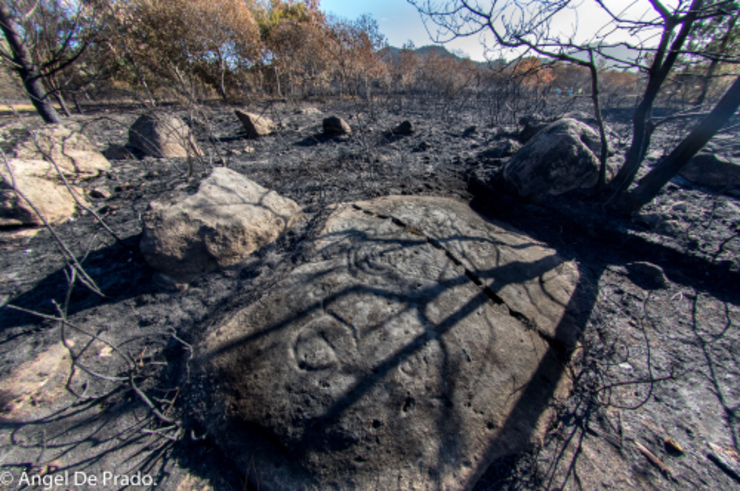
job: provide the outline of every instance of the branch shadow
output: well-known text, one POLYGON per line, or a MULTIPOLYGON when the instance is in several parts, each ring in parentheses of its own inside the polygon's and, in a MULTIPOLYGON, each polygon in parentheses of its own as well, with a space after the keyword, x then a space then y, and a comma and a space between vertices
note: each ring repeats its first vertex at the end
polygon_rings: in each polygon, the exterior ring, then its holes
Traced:
MULTIPOLYGON (((303 472, 295 462, 318 452, 329 451, 347 451, 358 443, 355 435, 338 430, 338 424, 352 408, 377 395, 373 392, 387 382, 391 374, 434 345, 440 354, 438 380, 441 393, 434 396, 440 403, 434 430, 445 440, 438 443, 437 467, 429 477, 441 487, 442 476, 453 468, 468 451, 466 440, 454 429, 463 423, 458 413, 459 391, 473 388, 457 387, 452 374, 459 373, 459 355, 451 356, 446 336, 486 305, 506 306, 504 302, 491 296, 489 289, 481 280, 493 280, 493 289, 500 291, 509 285, 540 279, 564 262, 553 254, 532 262, 501 264, 479 271, 471 272, 442 245, 455 241, 484 241, 480 238, 459 236, 430 239, 426 237, 405 239, 385 238, 354 227, 323 235, 317 243, 317 257, 348 256, 348 264, 317 269, 300 277, 300 283, 311 288, 335 273, 343 271, 355 276, 360 273, 367 275, 370 280, 332 290, 330 294, 309 302, 282 298, 295 296, 290 287, 280 294, 279 301, 288 302, 290 315, 276 319, 221 344, 200 356, 197 361, 201 366, 228 357, 230 363, 243 364, 244 373, 263 362, 246 359, 253 349, 265 357, 261 347, 274 345, 280 336, 293 336, 293 330, 312 323, 320 312, 335 314, 342 304, 357 298, 370 298, 398 306, 386 317, 364 326, 351 325, 356 341, 394 322, 405 322, 405 314, 415 317, 422 329, 381 356, 373 354, 368 365, 355 373, 354 381, 345 387, 339 395, 314 407, 295 407, 294 424, 300 428, 289 443, 273 429, 254 422, 249 423, 234 418, 232 427, 244 437, 239 437, 238 452, 258 460, 275 459, 299 474, 303 472), (414 257, 415 249, 432 245, 430 249, 446 255, 457 271, 429 285, 420 280, 416 287, 389 288, 371 278, 382 277, 392 285, 416 281, 401 270, 395 270, 393 254, 402 252, 414 257), (456 307, 438 318, 430 314, 441 297, 462 286, 474 288, 470 296, 456 300, 456 307), (379 248, 365 256, 354 248, 360 244, 379 248)), ((495 431, 482 456, 473 466, 471 483, 481 476, 493 460, 516 452, 533 441, 544 414, 553 407, 559 380, 564 377, 570 354, 557 339, 573 337, 573 327, 583 329, 597 298, 591 272, 579 266, 580 280, 565 308, 565 312, 530 379, 517 381, 511 386, 509 397, 516 401, 501 425, 491 424, 481 431, 495 431)), ((413 406, 429 402, 416 400, 412 394, 392 394, 390 403, 403 412, 413 412, 413 406)), ((266 477, 259 470, 243 469, 253 485, 266 477)), ((266 294, 266 306, 276 293, 266 294)), ((493 346, 486 346, 482 350, 492 354, 493 346)), ((250 311, 250 316, 260 317, 259 311, 250 311)), ((518 249, 527 248, 527 244, 517 244, 518 249)), ((490 240, 489 245, 503 245, 490 240)))

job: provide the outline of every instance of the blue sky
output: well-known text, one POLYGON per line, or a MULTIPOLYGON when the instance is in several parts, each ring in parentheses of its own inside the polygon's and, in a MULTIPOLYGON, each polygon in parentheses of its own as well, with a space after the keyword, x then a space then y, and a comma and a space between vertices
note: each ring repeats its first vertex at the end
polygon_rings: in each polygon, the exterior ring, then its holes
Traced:
MULTIPOLYGON (((415 7, 404 0, 321 0, 320 6, 322 11, 353 20, 366 13, 371 14, 378 22, 381 33, 385 35, 391 46, 400 47, 410 39, 418 47, 434 44, 426 30, 419 14, 415 7)), ((482 46, 477 37, 459 39, 445 45, 448 50, 462 50, 473 59, 481 61, 484 59, 482 46)), ((430 29, 434 28, 434 24, 430 24, 430 29)))
MULTIPOLYGON (((416 8, 404 0, 321 0, 320 7, 322 11, 351 20, 357 19, 361 15, 367 13, 378 21, 381 33, 385 35, 391 46, 401 47, 406 41, 411 40, 418 47, 433 43, 416 8)), ((596 32, 610 20, 594 0, 574 0, 571 8, 567 9, 553 19, 553 31, 575 36, 576 41, 588 40, 589 44, 600 38, 596 32), (575 25, 578 29, 574 33, 575 25)), ((632 19, 653 18, 657 15, 647 0, 603 0, 615 12, 625 14, 632 19)), ((466 38, 460 38, 444 44, 449 51, 460 50, 476 61, 485 61, 482 35, 476 35, 466 38)), ((600 33, 611 32, 607 38, 609 42, 629 41, 639 44, 638 36, 648 45, 654 45, 656 41, 653 32, 630 33, 625 30, 604 29, 600 33)), ((668 9, 674 7, 679 0, 663 0, 668 9)), ((428 21, 429 30, 434 30, 436 26, 428 21)), ((487 40, 491 45, 491 36, 487 40)))

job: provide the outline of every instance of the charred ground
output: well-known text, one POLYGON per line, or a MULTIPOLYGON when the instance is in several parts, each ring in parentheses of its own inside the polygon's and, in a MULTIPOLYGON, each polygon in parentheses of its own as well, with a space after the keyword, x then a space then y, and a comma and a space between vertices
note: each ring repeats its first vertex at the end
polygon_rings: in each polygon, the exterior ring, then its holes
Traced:
MULTIPOLYGON (((740 201, 736 190, 705 190, 677 177, 637 218, 619 220, 568 196, 540 205, 519 200, 495 179, 505 161, 481 154, 498 138, 518 132, 513 117, 509 126, 491 126, 484 109, 439 102, 387 105, 316 102, 323 115, 300 110, 307 106, 276 104, 255 106, 281 126, 275 135, 249 141, 230 107, 212 106, 195 112, 169 108, 189 123, 206 154, 202 160, 144 158, 114 161, 111 171, 81 186, 104 191, 89 200, 118 238, 109 235, 91 214, 81 214, 55 229, 106 296, 102 297, 78 284, 71 293, 67 316, 81 330, 63 333, 76 342, 79 363, 109 378, 101 378, 76 370, 65 383, 77 396, 65 390, 37 403, 45 415, 31 424, 5 420, 0 424, 5 468, 14 472, 44 473, 56 470, 99 472, 112 468, 150 473, 162 489, 190 489, 209 485, 215 489, 243 489, 242 476, 200 430, 206 409, 188 404, 190 347, 219 319, 261 295, 303 260, 305 239, 318 229, 332 204, 389 195, 427 195, 451 197, 467 202, 490 220, 506 222, 554 247, 562 257, 574 259, 584 280, 578 292, 583 334, 571 371, 576 385, 543 447, 493 463, 475 489, 628 488, 631 481, 644 488, 731 488, 740 477, 720 463, 708 442, 737 451, 740 432, 738 418, 740 363, 740 272, 740 201), (198 279, 184 292, 162 291, 138 249, 142 215, 149 202, 183 183, 194 187, 211 166, 226 166, 296 202, 304 209, 307 221, 243 263, 198 279), (127 369, 122 359, 110 355, 111 344, 125 351, 141 368, 136 384, 166 416, 184 422, 176 433, 150 412, 130 386, 114 379, 127 369), (347 137, 327 138, 321 134, 321 118, 332 113, 345 118, 355 131, 347 137), (646 260, 664 269, 665 283, 632 264, 646 260), (389 131, 403 120, 410 120, 417 130, 410 136, 397 135, 389 131), (664 473, 639 451, 638 441, 671 470, 664 473), (669 437, 685 449, 681 455, 664 442, 669 437)), ((0 298, 1 302, 54 317, 65 300, 69 281, 64 256, 47 230, 26 239, 13 230, 2 232, 0 298)), ((60 341, 59 322, 5 307, 1 311, 0 378, 60 341)), ((128 128, 141 110, 98 107, 71 119, 101 149, 126 142, 128 128)), ((680 128, 667 126, 653 138, 651 163, 674 145, 680 128)), ((732 128, 712 140, 712 151, 738 158, 740 145, 732 128)), ((619 134, 629 135, 629 110, 607 111, 607 121, 619 134)), ((31 128, 41 124, 35 116, 22 117, 31 128)), ((553 116, 574 108, 553 106, 553 116)))

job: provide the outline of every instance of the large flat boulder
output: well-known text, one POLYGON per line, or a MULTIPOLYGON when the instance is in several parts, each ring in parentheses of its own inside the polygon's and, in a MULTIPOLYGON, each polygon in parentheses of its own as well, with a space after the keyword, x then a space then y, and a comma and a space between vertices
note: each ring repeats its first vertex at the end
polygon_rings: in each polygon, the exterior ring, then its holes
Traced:
POLYGON ((128 146, 150 156, 158 158, 182 158, 194 155, 203 155, 190 131, 189 127, 180 119, 173 115, 162 113, 151 112, 140 116, 129 129, 129 139, 128 146))
POLYGON ((518 151, 511 158, 504 168, 504 178, 515 187, 521 196, 536 199, 549 195, 559 195, 573 190, 593 187, 598 182, 600 143, 599 135, 587 125, 574 119, 565 118, 550 124, 539 132, 518 151))
POLYGON ((275 125, 273 121, 263 115, 243 111, 236 109, 235 114, 243 125, 247 134, 247 138, 256 138, 269 135, 274 131, 275 125))
POLYGON ((258 301, 226 318, 202 341, 197 349, 207 430, 256 486, 265 490, 322 489, 470 489, 493 459, 521 451, 542 438, 558 401, 568 392, 563 362, 577 334, 567 312, 578 276, 576 268, 533 239, 483 220, 465 205, 449 199, 425 197, 391 197, 338 206, 317 236, 311 261, 297 268, 258 301))
POLYGON ((201 182, 196 193, 190 194, 181 189, 150 203, 143 217, 144 226, 140 249, 148 263, 156 270, 184 283, 190 282, 200 275, 241 261, 258 249, 270 243, 304 217, 302 211, 296 203, 262 187, 240 174, 225 168, 215 168, 210 176, 201 182))
POLYGON ((84 135, 59 123, 54 125, 46 125, 41 128, 34 130, 35 137, 28 133, 18 142, 13 151, 13 156, 18 159, 36 163, 46 161, 43 176, 37 173, 37 177, 44 177, 52 179, 60 179, 59 172, 63 173, 65 177, 75 180, 89 179, 97 176, 101 173, 110 169, 110 163, 84 135), (51 162, 55 162, 56 168, 51 162))
POLYGON ((699 154, 692 158, 685 167, 680 170, 679 174, 690 181, 697 184, 713 188, 723 188, 727 187, 740 186, 740 166, 729 159, 725 157, 713 154, 699 154))

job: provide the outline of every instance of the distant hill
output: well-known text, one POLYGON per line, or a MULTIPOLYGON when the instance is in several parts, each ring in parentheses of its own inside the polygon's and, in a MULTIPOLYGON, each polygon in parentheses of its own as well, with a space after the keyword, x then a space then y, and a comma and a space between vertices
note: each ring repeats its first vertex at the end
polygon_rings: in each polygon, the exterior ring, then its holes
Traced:
MULTIPOLYGON (((447 50, 444 46, 438 45, 427 45, 415 49, 412 51, 422 58, 431 54, 435 54, 440 57, 445 58, 452 58, 459 61, 466 59, 447 50)), ((603 49, 605 53, 616 58, 633 61, 637 58, 638 52, 623 46, 617 46, 603 49)), ((381 50, 381 55, 389 53, 392 60, 397 59, 403 49, 391 46, 381 50)), ((580 59, 587 60, 588 56, 586 52, 571 52, 573 56, 580 59)), ((607 67, 614 68, 617 64, 611 60, 606 60, 607 67)), ((480 62, 474 61, 475 64, 481 66, 488 66, 490 62, 480 62)))
MULTIPOLYGON (((413 52, 418 56, 422 58, 433 54, 443 58, 452 58, 459 61, 467 59, 447 50, 444 46, 438 45, 427 45, 414 49, 413 52)), ((397 59, 403 49, 391 46, 381 50, 381 55, 388 53, 393 60, 397 59)), ((481 62, 473 61, 476 65, 487 66, 489 62, 481 62)))

